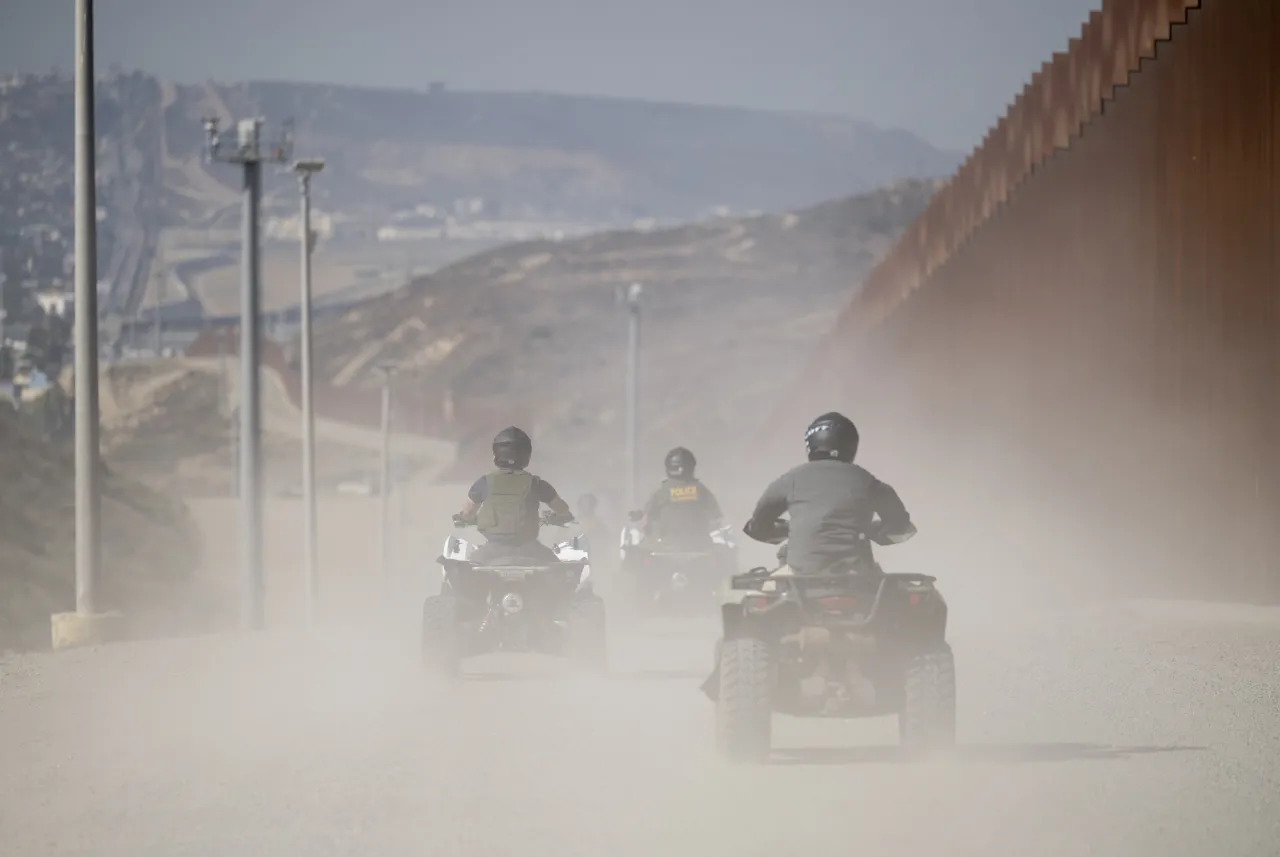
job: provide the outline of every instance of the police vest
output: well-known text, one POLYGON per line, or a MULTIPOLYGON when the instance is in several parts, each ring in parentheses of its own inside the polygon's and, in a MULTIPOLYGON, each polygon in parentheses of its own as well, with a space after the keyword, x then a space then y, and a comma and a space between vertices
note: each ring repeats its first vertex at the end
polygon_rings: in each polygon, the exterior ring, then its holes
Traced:
POLYGON ((527 539, 536 539, 538 534, 538 523, 535 504, 531 500, 535 478, 525 471, 496 471, 486 476, 486 495, 477 515, 477 528, 486 538, 527 539))

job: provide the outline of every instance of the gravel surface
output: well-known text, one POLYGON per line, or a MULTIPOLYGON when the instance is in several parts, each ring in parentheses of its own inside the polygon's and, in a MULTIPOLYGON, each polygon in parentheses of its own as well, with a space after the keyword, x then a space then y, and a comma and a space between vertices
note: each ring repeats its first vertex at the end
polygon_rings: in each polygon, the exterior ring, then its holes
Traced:
POLYGON ((1280 617, 1257 609, 1146 604, 984 617, 977 623, 956 612, 953 637, 960 679, 960 752, 949 763, 909 764, 896 760, 892 719, 849 723, 779 720, 772 764, 758 768, 728 767, 712 755, 711 706, 695 689, 710 658, 714 627, 675 621, 616 629, 610 677, 579 677, 558 661, 507 656, 472 661, 466 681, 450 689, 428 682, 416 662, 411 622, 383 634, 333 630, 309 639, 281 634, 203 638, 113 646, 59 655, 9 655, 0 667, 0 855, 292 857, 446 855, 699 855, 791 855, 799 853, 1048 857, 1052 855, 1275 855, 1280 835, 1280 617))

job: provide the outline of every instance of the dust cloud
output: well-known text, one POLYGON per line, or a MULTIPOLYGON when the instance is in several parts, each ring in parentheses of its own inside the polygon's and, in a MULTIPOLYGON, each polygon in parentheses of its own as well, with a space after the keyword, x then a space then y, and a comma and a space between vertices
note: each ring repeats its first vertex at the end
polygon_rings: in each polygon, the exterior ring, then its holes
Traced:
MULTIPOLYGON (((173 855, 581 854, 774 855, 853 848, 889 855, 1266 854, 1280 834, 1269 783, 1280 757, 1273 662, 1280 653, 1280 615, 1221 613, 1208 622, 1138 610, 1126 598, 1211 595, 1221 581, 1178 537, 1194 532, 1200 498, 1183 488, 1207 471, 1201 451, 1223 436, 1108 386, 1069 379, 1046 391, 1006 342, 977 343, 949 371, 883 341, 850 356, 857 382, 793 388, 817 339, 726 352, 712 376, 693 377, 661 348, 646 351, 642 487, 658 482, 665 449, 686 444, 732 520, 740 526, 767 481, 803 459, 802 429, 817 413, 837 407, 863 431, 859 462, 898 489, 921 530, 912 542, 878 552, 885 568, 935 574, 952 607, 950 629, 960 674, 959 747, 954 760, 901 764, 892 719, 850 722, 779 719, 771 764, 757 768, 728 767, 713 755, 712 707, 696 688, 711 663, 715 620, 635 620, 622 609, 607 575, 598 583, 611 609, 610 675, 589 677, 552 658, 493 656, 468 661, 458 683, 433 680, 418 661, 418 621, 423 598, 439 586, 435 557, 467 485, 432 480, 449 462, 440 460, 392 494, 390 565, 382 566, 380 498, 325 494, 320 507, 321 587, 315 629, 306 633, 300 503, 280 496, 266 500, 267 633, 210 635, 0 660, 0 849, 5 854, 159 857, 173 855), (758 427, 781 406, 783 434, 761 438, 758 427)), ((539 431, 531 468, 572 496, 598 489, 621 511, 621 427, 539 431)), ((238 504, 207 496, 188 502, 206 534, 204 580, 234 594, 239 566, 238 504)), ((769 564, 775 549, 743 540, 742 565, 769 564)), ((707 330, 711 341, 742 335, 740 330, 707 330)), ((661 344, 662 321, 648 331, 661 344)))
MULTIPOLYGON (((1264 778, 1280 759, 1274 709, 1257 688, 1277 689, 1268 667, 1278 653, 1275 616, 1189 627, 1177 620, 1063 603, 1084 590, 1096 600, 1108 576, 1091 572, 1089 548, 1117 540, 1072 538, 1095 524, 1032 468, 1029 446, 985 420, 928 419, 926 393, 884 368, 884 384, 797 413, 789 436, 752 451, 757 436, 743 428, 734 447, 689 440, 734 521, 741 521, 766 480, 802 459, 801 428, 820 410, 839 406, 863 428, 862 463, 899 489, 921 526, 917 540, 880 553, 886 568, 935 573, 952 604, 952 639, 960 666, 960 747, 953 761, 899 764, 892 718, 848 723, 779 719, 771 764, 757 768, 727 767, 712 753, 712 707, 696 690, 711 661, 713 621, 631 620, 600 581, 612 609, 609 676, 588 677, 553 659, 497 655, 468 662, 456 684, 431 679, 418 663, 417 634, 421 599, 439 585, 434 560, 466 484, 433 484, 427 474, 393 494, 392 568, 381 567, 379 498, 324 496, 320 511, 321 588, 317 629, 305 634, 299 503, 279 496, 267 501, 268 632, 206 636, 0 660, 0 850, 7 854, 153 857, 190 855, 577 854, 772 855, 858 846, 883 854, 1072 855, 1082 850, 1129 855, 1263 854, 1279 832, 1266 790, 1240 788, 1241 778, 1264 778)), ((234 592, 238 564, 237 507, 232 500, 204 498, 190 504, 211 539, 206 574, 234 592)), ((747 427, 747 413, 706 394, 696 417, 646 441, 650 451, 698 434, 700 419, 747 427)), ((744 545, 743 564, 770 559, 772 547, 744 545)), ((532 469, 561 482, 555 467, 536 452, 532 469)), ((780 388, 750 409, 755 416, 783 399, 780 388)), ((534 436, 539 449, 555 450, 556 437, 534 436)))

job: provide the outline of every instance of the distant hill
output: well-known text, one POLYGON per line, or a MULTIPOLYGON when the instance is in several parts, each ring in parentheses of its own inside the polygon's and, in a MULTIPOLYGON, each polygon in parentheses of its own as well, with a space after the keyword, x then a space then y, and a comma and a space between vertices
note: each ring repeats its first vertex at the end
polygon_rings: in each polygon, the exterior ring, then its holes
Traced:
MULTIPOLYGON (((688 219, 707 215, 713 206, 778 211, 880 186, 896 179, 946 175, 960 160, 903 131, 884 130, 850 118, 554 95, 368 89, 282 82, 178 85, 141 73, 106 75, 98 85, 101 195, 110 220, 130 213, 168 225, 208 223, 217 212, 235 214, 239 178, 231 167, 206 168, 200 161, 203 116, 218 116, 228 128, 233 119, 262 115, 272 123, 296 119, 298 152, 325 157, 329 168, 317 184, 318 204, 331 210, 376 213, 423 203, 450 205, 457 198, 484 197, 498 216, 629 220, 646 216, 688 219)), ((30 77, 0 85, 0 170, 6 177, 6 217, 38 216, 69 228, 74 133, 70 81, 30 77)), ((290 210, 296 200, 292 180, 273 174, 268 183, 279 192, 279 206, 290 210)))
MULTIPOLYGON (((324 181, 334 195, 350 203, 418 203, 425 197, 446 202, 465 195, 496 199, 514 214, 527 207, 570 217, 698 217, 712 206, 780 211, 839 195, 872 189, 898 179, 946 175, 959 160, 902 131, 888 131, 850 118, 554 95, 374 90, 281 83, 254 83, 215 89, 231 115, 297 116, 300 147, 321 154, 333 164, 324 181)), ((192 146, 197 115, 207 111, 212 88, 180 88, 178 101, 168 113, 170 139, 192 146)))
MULTIPOLYGON (((380 383, 372 370, 381 359, 398 363, 397 385, 424 402, 451 400, 485 413, 533 414, 542 443, 539 458, 583 479, 600 478, 619 463, 625 319, 615 300, 615 287, 641 281, 645 287, 641 375, 646 455, 651 458, 677 443, 727 450, 724 438, 747 439, 869 270, 925 207, 937 187, 935 182, 914 181, 782 215, 720 220, 652 233, 614 232, 561 243, 539 242, 511 245, 475 256, 316 327, 319 372, 334 384, 372 387, 380 383)), ((464 427, 487 443, 488 425, 464 427)))

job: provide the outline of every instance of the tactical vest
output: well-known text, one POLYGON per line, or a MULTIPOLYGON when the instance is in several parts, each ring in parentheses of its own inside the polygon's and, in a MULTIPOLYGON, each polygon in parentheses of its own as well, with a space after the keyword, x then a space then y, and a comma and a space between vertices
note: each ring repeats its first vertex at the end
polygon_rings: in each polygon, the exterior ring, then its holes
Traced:
POLYGON ((658 512, 658 532, 663 538, 681 541, 690 539, 703 540, 707 538, 710 520, 705 499, 700 491, 698 482, 673 479, 666 479, 662 484, 667 496, 662 498, 658 512))
POLYGON ((535 504, 530 501, 535 478, 525 471, 496 471, 486 476, 486 497, 477 514, 477 528, 485 537, 509 540, 520 539, 536 539, 538 534, 538 523, 535 504))

